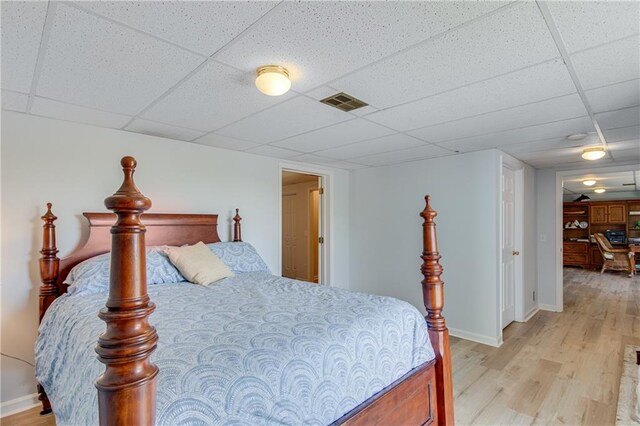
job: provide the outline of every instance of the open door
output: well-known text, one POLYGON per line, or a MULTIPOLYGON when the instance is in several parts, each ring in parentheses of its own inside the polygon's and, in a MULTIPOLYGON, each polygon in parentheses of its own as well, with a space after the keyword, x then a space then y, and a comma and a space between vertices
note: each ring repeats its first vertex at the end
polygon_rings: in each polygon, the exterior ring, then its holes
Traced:
POLYGON ((321 207, 323 190, 321 176, 296 172, 282 171, 282 276, 315 283, 321 282, 321 253, 320 246, 323 242, 321 217, 322 211, 321 207))

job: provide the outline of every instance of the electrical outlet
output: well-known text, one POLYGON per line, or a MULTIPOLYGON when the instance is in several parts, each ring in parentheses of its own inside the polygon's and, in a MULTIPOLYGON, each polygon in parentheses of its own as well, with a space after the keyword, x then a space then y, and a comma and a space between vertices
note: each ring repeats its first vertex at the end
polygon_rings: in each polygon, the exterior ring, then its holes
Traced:
POLYGON ((535 303, 536 299, 536 292, 534 289, 533 294, 533 300, 535 303))

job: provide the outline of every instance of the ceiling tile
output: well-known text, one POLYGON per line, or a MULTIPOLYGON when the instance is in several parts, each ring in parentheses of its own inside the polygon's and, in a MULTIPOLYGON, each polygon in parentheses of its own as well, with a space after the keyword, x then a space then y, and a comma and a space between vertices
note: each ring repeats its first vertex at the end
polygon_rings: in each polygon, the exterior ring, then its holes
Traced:
POLYGON ((396 150, 398 150, 425 145, 425 143, 409 136, 402 134, 391 135, 352 144, 336 148, 320 151, 319 150, 318 155, 341 160, 346 160, 358 157, 396 150))
POLYGON ((347 121, 331 126, 299 135, 273 143, 271 145, 293 149, 303 152, 312 152, 320 150, 332 148, 360 141, 379 137, 394 133, 395 131, 360 118, 347 121))
POLYGON ((613 142, 631 140, 640 140, 640 126, 627 126, 629 127, 624 127, 612 129, 603 129, 603 133, 607 142, 613 142))
POLYGON ((512 7, 505 8, 492 15, 403 52, 335 81, 331 85, 379 108, 386 108, 483 80, 557 57, 559 53, 535 2, 523 2, 512 7))
POLYGON ((496 9, 505 4, 498 2, 291 2, 284 2, 252 27, 229 48, 217 55, 216 59, 247 71, 252 71, 262 65, 274 63, 284 66, 290 71, 294 90, 307 91, 365 65, 496 9))
POLYGON ((282 96, 275 97, 264 95, 256 89, 252 76, 216 62, 210 62, 172 92, 148 110, 141 116, 157 121, 207 131, 211 131, 229 124, 261 110, 277 104, 296 95, 290 92, 282 96))
POLYGON ((2 71, 2 88, 25 93, 30 93, 47 10, 47 2, 41 1, 1 1, 1 49, 2 71))
POLYGON ((633 107, 596 114, 595 116, 598 123, 602 129, 610 129, 640 125, 640 107, 633 107))
POLYGON ((62 3, 58 3, 50 38, 36 94, 44 97, 97 109, 133 115, 137 113, 195 68, 202 62, 202 58, 147 36, 101 19, 62 3))
POLYGON ((340 91, 328 86, 322 86, 305 93, 305 95, 317 100, 321 100, 334 95, 340 91))
POLYGON ((571 53, 635 34, 640 33, 639 8, 640 4, 636 1, 548 1, 547 4, 553 16, 556 25, 561 35, 566 48, 571 53))
POLYGON ((279 140, 302 133, 341 122, 353 118, 350 114, 341 111, 305 97, 299 96, 232 124, 217 131, 216 133, 245 140, 261 143, 266 143, 279 140))
POLYGON ((573 133, 591 132, 595 131, 591 120, 588 116, 572 119, 521 128, 497 133, 461 139, 439 143, 438 145, 454 150, 465 152, 485 149, 497 147, 501 149, 503 146, 537 140, 565 137, 566 136, 573 133))
POLYGON ((22 112, 26 112, 28 101, 28 95, 26 94, 14 92, 6 90, 1 90, 2 104, 2 109, 15 111, 22 112))
POLYGON ((452 152, 436 146, 426 144, 418 147, 401 150, 393 151, 366 156, 353 160, 354 162, 371 166, 381 166, 417 160, 442 156, 451 155, 452 152))
POLYGON ((587 112, 578 94, 570 95, 530 104, 505 110, 498 111, 477 116, 418 129, 408 133, 429 142, 436 143, 444 141, 491 133, 566 119, 586 116, 587 112))
POLYGON ((114 128, 120 128, 130 121, 131 117, 129 116, 102 111, 64 103, 38 97, 34 97, 34 100, 31 109, 32 114, 69 121, 90 124, 103 127, 114 128))
POLYGON ((565 148, 575 148, 580 147, 583 145, 582 141, 568 141, 565 136, 558 138, 553 138, 521 143, 507 145, 499 148, 501 150, 515 156, 522 153, 532 153, 542 151, 547 151, 565 148))
POLYGON ((571 59, 577 74, 579 80, 585 90, 629 80, 636 79, 640 76, 640 38, 636 36, 619 41, 607 44, 572 55, 571 59))
POLYGON ((273 2, 222 2, 193 1, 185 2, 176 1, 170 2, 142 1, 83 1, 75 3, 81 7, 123 23, 140 30, 209 56, 236 37, 249 26, 277 4, 273 2))
MULTIPOLYGON (((537 151, 529 153, 518 153, 515 157, 530 164, 535 167, 548 167, 552 165, 557 165, 567 163, 582 163, 586 166, 590 166, 587 162, 581 158, 582 147, 569 147, 565 148, 562 148, 544 151, 537 151)), ((602 159, 598 161, 598 165, 600 165, 607 160, 602 159)))
POLYGON ((271 146, 269 145, 264 145, 248 150, 247 152, 255 154, 260 155, 285 159, 300 155, 300 152, 290 150, 271 146))
POLYGON ((575 93, 575 87, 562 61, 556 60, 515 72, 410 103, 376 112, 367 116, 368 119, 401 131, 405 131, 503 109, 510 108, 559 96, 575 93))
POLYGON ((193 141, 195 143, 211 146, 239 151, 243 151, 249 149, 254 148, 260 145, 260 144, 255 143, 220 135, 214 133, 210 133, 206 135, 193 141))
POLYGON ((636 188, 632 185, 623 185, 629 183, 634 183, 634 171, 627 171, 607 173, 598 173, 597 171, 594 173, 589 173, 563 177, 563 188, 572 192, 573 193, 581 193, 586 191, 590 191, 594 188, 599 187, 604 187, 609 190, 624 191, 632 191, 636 188), (582 182, 587 179, 595 179, 598 183, 591 187, 585 186, 582 182))
POLYGON ((344 169, 349 170, 353 170, 365 167, 367 167, 363 165, 344 161, 337 161, 334 159, 326 158, 311 154, 303 154, 298 156, 292 157, 288 160, 309 163, 316 164, 328 167, 344 169))
POLYGON ((379 109, 369 105, 362 107, 355 110, 350 111, 350 113, 359 116, 365 116, 370 114, 379 110, 379 109))
POLYGON ((625 82, 590 90, 585 92, 590 105, 594 112, 600 112, 640 105, 640 79, 637 79, 625 82))
POLYGON ((142 119, 136 119, 124 129, 125 130, 149 135, 162 137, 166 138, 186 141, 190 141, 196 138, 203 136, 205 132, 173 126, 142 119))
POLYGON ((291 160, 296 161, 311 163, 318 164, 324 164, 337 161, 334 159, 320 156, 312 154, 304 153, 306 154, 301 154, 290 158, 291 160))

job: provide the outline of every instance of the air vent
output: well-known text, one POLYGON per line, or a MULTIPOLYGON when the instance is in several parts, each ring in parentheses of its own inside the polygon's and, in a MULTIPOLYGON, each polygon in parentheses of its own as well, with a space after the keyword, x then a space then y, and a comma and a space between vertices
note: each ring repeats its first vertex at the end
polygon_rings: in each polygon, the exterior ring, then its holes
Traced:
POLYGON ((368 104, 360 100, 342 92, 336 94, 321 100, 320 102, 336 108, 346 112, 352 111, 354 110, 368 105, 368 104))

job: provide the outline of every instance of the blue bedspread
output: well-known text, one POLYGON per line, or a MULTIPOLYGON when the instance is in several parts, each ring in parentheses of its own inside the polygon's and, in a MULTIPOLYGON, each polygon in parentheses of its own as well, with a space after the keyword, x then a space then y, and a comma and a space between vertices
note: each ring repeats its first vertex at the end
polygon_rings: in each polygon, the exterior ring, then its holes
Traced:
MULTIPOLYGON (((415 367, 434 358, 424 319, 414 306, 396 299, 359 293, 296 281, 263 273, 245 273, 224 280, 208 288, 187 283, 149 286, 149 293, 157 308, 151 319, 159 334, 159 345, 152 358, 159 368, 156 422, 163 425, 197 424, 232 425, 300 424, 319 425, 332 422, 415 367)), ((42 323, 36 346, 36 378, 45 388, 52 404, 58 425, 97 424, 97 393, 93 382, 104 369, 94 353, 97 337, 106 327, 95 315, 105 302, 106 294, 80 294, 61 297, 50 307, 42 323)))

